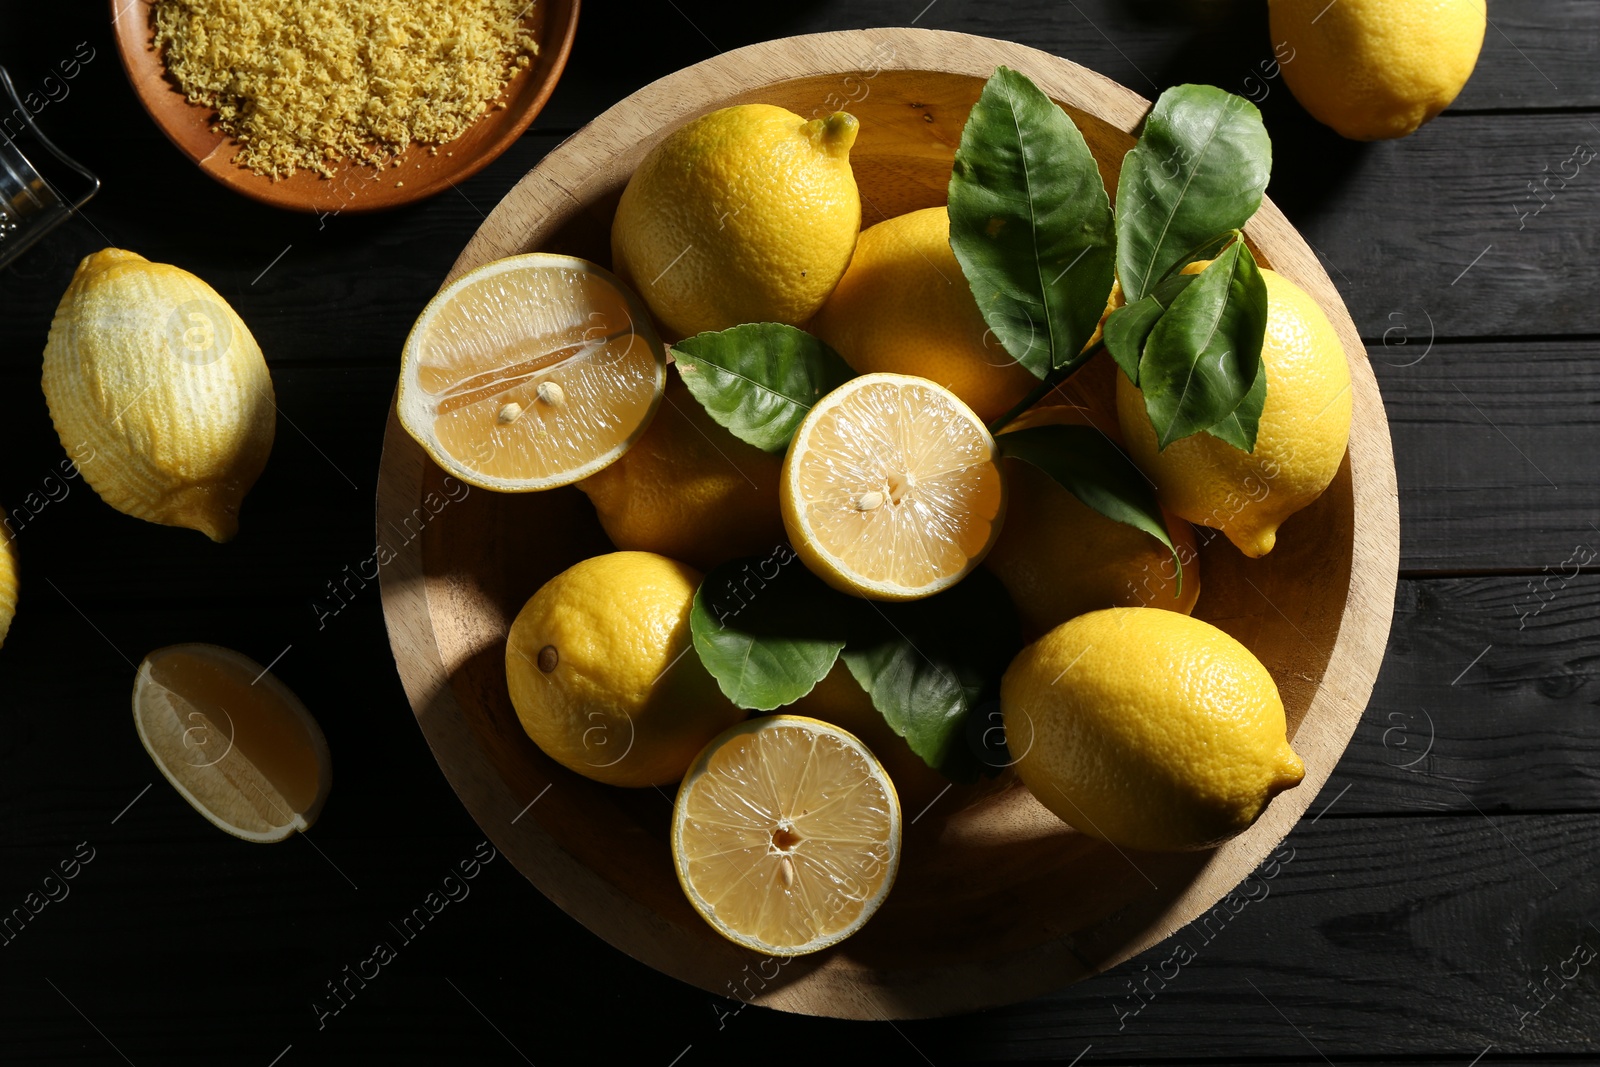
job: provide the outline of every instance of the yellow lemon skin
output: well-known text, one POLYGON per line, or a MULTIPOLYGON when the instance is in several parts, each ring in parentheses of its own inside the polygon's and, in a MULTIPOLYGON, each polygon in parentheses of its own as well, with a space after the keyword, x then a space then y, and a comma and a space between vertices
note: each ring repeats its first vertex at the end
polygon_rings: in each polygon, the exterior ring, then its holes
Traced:
POLYGON ((2 647, 15 615, 18 596, 17 556, 6 513, 0 509, 0 647, 2 647))
POLYGON ((786 538, 779 508, 780 458, 741 441, 714 420, 675 375, 669 381, 664 400, 645 433, 620 459, 576 485, 589 497, 610 540, 618 549, 651 551, 707 569, 733 558, 768 553, 786 538))
POLYGON ((859 127, 856 118, 844 112, 808 121, 782 108, 764 104, 744 104, 712 112, 675 131, 647 155, 626 186, 614 218, 611 237, 614 269, 639 293, 665 328, 681 337, 761 320, 801 325, 816 312, 846 270, 860 227, 860 199, 848 158, 859 127))
POLYGON ((653 553, 622 551, 585 559, 550 580, 527 602, 514 621, 507 639, 506 670, 511 699, 525 732, 550 757, 575 772, 608 784, 636 787, 677 783, 695 756, 714 736, 746 716, 723 695, 690 646, 690 606, 702 574, 690 566, 653 553))
POLYGON ((1269 0, 1271 38, 1276 44, 1283 76, 1295 97, 1312 116, 1348 139, 1367 141, 1404 137, 1440 113, 1454 100, 1474 70, 1486 30, 1486 0, 1338 0, 1269 0))
POLYGON ((264 468, 273 444, 276 408, 270 375, 260 349, 245 324, 223 298, 202 280, 174 266, 152 263, 132 252, 111 248, 82 260, 57 310, 44 354, 43 388, 58 436, 89 484, 105 502, 125 514, 151 522, 194 529, 221 543, 236 535, 241 502, 264 468))
POLYGON ((950 244, 947 208, 935 207, 900 215, 863 230, 848 270, 809 328, 836 351, 859 373, 888 372, 925 377, 949 389, 987 423, 1001 416, 1026 395, 1039 381, 1006 352, 989 332, 950 244))
POLYGON ((1272 550, 1280 523, 1318 497, 1330 484, 1342 463, 1348 443, 1352 409, 1349 371, 1342 344, 1320 306, 1301 287, 1273 271, 1263 269, 1269 304, 1262 356, 1267 376, 1267 393, 1254 451, 1249 454, 1205 433, 1188 436, 1159 451, 1142 393, 1120 373, 1116 376, 1118 422, 1130 455, 1156 486, 1162 506, 1190 522, 1220 530, 1248 557, 1259 558, 1272 550))
POLYGON ((1077 830, 1128 849, 1179 851, 1210 847, 1248 828, 1276 794, 1301 782, 1304 765, 1287 741, 1284 709, 1272 676, 1244 646, 1209 623, 1170 611, 1135 607, 1093 611, 1057 627, 1017 656, 1002 679, 1001 704, 1007 739, 1019 776, 1042 804, 1077 830))
MULTIPOLYGON (((1193 610, 1201 589, 1198 547, 1192 526, 1170 513, 1164 517, 1182 566, 1181 580, 1171 552, 1151 535, 1105 517, 1082 502, 1038 468, 1017 459, 1005 459, 1002 467, 1008 490, 1006 523, 984 563, 1001 581, 1012 598, 1030 641, 1076 615, 1099 609, 1122 606, 1144 606, 1190 614, 1193 610)), ((1051 406, 1032 409, 1008 425, 1006 432, 1042 425, 1093 425, 1079 408, 1051 406)))

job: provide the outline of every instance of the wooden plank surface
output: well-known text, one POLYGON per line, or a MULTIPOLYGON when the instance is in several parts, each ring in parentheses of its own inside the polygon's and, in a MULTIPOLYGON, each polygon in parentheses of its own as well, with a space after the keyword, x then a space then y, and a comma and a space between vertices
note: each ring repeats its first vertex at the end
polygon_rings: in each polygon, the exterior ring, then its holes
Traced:
POLYGON ((1402 143, 1355 147, 1310 124, 1278 80, 1247 83, 1271 48, 1260 3, 1166 4, 867 0, 728 8, 700 0, 587 11, 568 74, 530 134, 457 193, 381 218, 285 216, 227 196, 162 141, 125 88, 98 3, 89 17, 0 0, 0 55, 25 93, 85 42, 96 54, 39 119, 108 181, 89 212, 0 276, 0 504, 44 493, 61 457, 36 380, 50 313, 78 257, 112 243, 197 270, 239 308, 272 360, 283 415, 274 462, 246 505, 243 535, 229 547, 115 516, 78 483, 23 531, 24 612, 0 659, 0 909, 17 906, 84 840, 97 857, 0 952, 0 1060, 9 1063, 215 1063, 474 1062, 809 1063, 845 1048, 877 1062, 1324 1063, 1590 1062, 1600 1049, 1600 962, 1575 964, 1584 947, 1600 952, 1595 658, 1600 636, 1600 494, 1595 481, 1600 201, 1594 163, 1530 193, 1580 145, 1598 142, 1600 5, 1592 0, 1495 0, 1481 65, 1451 112, 1402 143), (590 936, 501 862, 320 1030, 314 1004, 482 838, 445 783, 404 706, 371 586, 322 619, 318 596, 369 552, 378 440, 404 332, 484 213, 559 140, 637 86, 720 50, 788 33, 911 22, 1022 41, 1073 59, 1147 94, 1181 80, 1202 80, 1259 96, 1278 152, 1272 195, 1319 250, 1368 344, 1392 425, 1401 491, 1403 568, 1389 653, 1365 718, 1324 794, 1289 841, 1294 858, 1240 888, 1258 898, 1096 980, 1023 1005, 954 1020, 879 1026, 780 1016, 670 982, 590 936), (334 751, 335 787, 325 818, 305 841, 261 850, 218 834, 166 787, 139 748, 127 710, 133 662, 151 646, 192 639, 219 641, 270 661, 319 716, 334 751), (1196 951, 1164 984, 1179 943, 1196 951))
MULTIPOLYGON (((949 1020, 864 1024, 782 1015, 664 981, 597 940, 532 891, 502 859, 492 860, 425 925, 394 929, 482 839, 468 826, 420 835, 397 824, 379 833, 312 832, 326 859, 307 845, 256 851, 205 828, 174 796, 155 793, 112 827, 105 822, 123 799, 114 796, 72 842, 5 848, 6 868, 42 875, 82 839, 96 851, 63 900, 46 906, 6 947, 7 1045, 24 1062, 114 1062, 73 1004, 134 1063, 260 1062, 293 1045, 293 1062, 335 1062, 354 1054, 411 1062, 521 1063, 509 1043, 533 1062, 581 1062, 583 1048, 603 1048, 593 1062, 666 1064, 691 1047, 683 1062, 803 1064, 839 1046, 881 1063, 936 1063, 1038 1061, 1101 1063, 1144 1063, 1175 1057, 1233 1063, 1256 1057, 1306 1063, 1435 1055, 1465 1065, 1481 1052, 1575 1054, 1592 1047, 1600 960, 1581 964, 1584 949, 1600 952, 1595 906, 1600 880, 1584 849, 1600 829, 1597 815, 1350 818, 1333 813, 1301 828, 1215 912, 1134 961, 1100 978, 1024 1004, 949 1020), (391 942, 398 958, 363 985, 352 982, 344 1011, 322 1018, 336 1004, 325 984, 353 974, 379 941, 391 942), (62 955, 64 944, 94 945, 94 955, 62 955), (172 1027, 173 1005, 184 1005, 186 1026, 172 1027), (296 896, 273 890, 272 882, 303 886, 296 896)), ((382 802, 403 818, 418 809, 397 781, 382 802)))

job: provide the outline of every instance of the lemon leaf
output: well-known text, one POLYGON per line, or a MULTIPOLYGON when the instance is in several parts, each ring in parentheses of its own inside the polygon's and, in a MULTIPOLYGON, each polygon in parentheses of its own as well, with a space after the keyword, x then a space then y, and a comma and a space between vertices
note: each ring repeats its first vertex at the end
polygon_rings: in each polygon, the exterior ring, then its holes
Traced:
POLYGON ((928 764, 956 780, 972 780, 981 767, 968 741, 967 717, 980 700, 997 693, 1000 676, 1021 645, 1017 612, 997 577, 981 568, 947 591, 919 600, 896 603, 858 601, 853 632, 841 658, 890 727, 928 764))
POLYGON ((829 672, 845 642, 848 627, 838 603, 849 599, 827 587, 798 561, 794 551, 784 543, 767 556, 738 559, 720 565, 708 572, 695 594, 690 615, 692 642, 701 660, 727 698, 739 707, 767 711, 791 703, 805 695, 829 672))
POLYGON ((1205 432, 1246 452, 1253 452, 1266 397, 1267 381, 1263 358, 1250 391, 1230 415, 1205 430, 1205 432))
POLYGON ((1139 385, 1139 364, 1145 343, 1151 331, 1175 298, 1194 281, 1196 275, 1178 275, 1164 281, 1147 296, 1113 311, 1107 318, 1103 335, 1104 345, 1118 365, 1134 385, 1139 385))
MULTIPOLYGON (((1224 421, 1246 400, 1260 377, 1262 347, 1267 315, 1266 284, 1247 246, 1238 241, 1210 263, 1194 283, 1179 293, 1148 335, 1139 365, 1139 383, 1160 448, 1224 421)), ((1248 435, 1249 449, 1253 449, 1254 429, 1248 435)), ((1245 436, 1242 420, 1236 434, 1245 436)))
MULTIPOLYGON (((1115 443, 1094 427, 1056 424, 1019 429, 1001 435, 996 439, 1001 455, 1024 461, 1044 472, 1085 505, 1108 518, 1150 534, 1169 550, 1177 568, 1179 593, 1182 588, 1182 562, 1166 528, 1164 516, 1151 483, 1115 443)), ((1074 546, 1064 544, 1061 550, 1070 552, 1074 546)))
POLYGON ((1245 99, 1211 86, 1179 85, 1164 92, 1146 119, 1139 141, 1124 158, 1117 191, 1117 272, 1126 301, 1132 303, 1148 295, 1172 267, 1215 236, 1243 226, 1259 207, 1271 171, 1271 144, 1256 107, 1245 99))
POLYGON ((948 190, 951 245, 986 322, 1005 351, 1039 378, 1076 363, 1103 313, 1114 275, 1115 230, 1108 197, 1094 158, 1071 118, 1024 75, 998 66, 968 117, 955 158, 948 190))
POLYGON ((812 334, 781 323, 753 323, 691 337, 672 345, 681 379, 714 420, 745 442, 769 452, 782 452, 814 401, 855 375, 853 370, 833 349, 812 334))

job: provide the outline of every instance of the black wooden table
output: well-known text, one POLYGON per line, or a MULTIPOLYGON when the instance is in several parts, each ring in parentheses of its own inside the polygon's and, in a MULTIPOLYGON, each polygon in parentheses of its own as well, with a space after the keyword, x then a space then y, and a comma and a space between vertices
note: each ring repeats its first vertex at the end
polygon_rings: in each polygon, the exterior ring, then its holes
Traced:
POLYGON ((590 3, 564 80, 528 135, 460 191, 377 218, 280 214, 224 192, 169 147, 133 99, 112 46, 105 3, 0 4, 0 57, 23 91, 51 89, 40 123, 107 181, 88 211, 0 276, 0 505, 45 500, 17 534, 24 567, 22 610, 0 658, 0 915, 22 905, 66 859, 80 864, 44 908, 0 939, 0 1060, 7 1064, 621 1063, 953 1062, 1036 1059, 1067 1063, 1600 1062, 1600 719, 1600 479, 1600 163, 1572 167, 1600 146, 1600 4, 1590 0, 1495 0, 1479 68, 1453 109, 1409 139, 1363 147, 1314 124, 1260 64, 1273 54, 1261 2, 881 0, 723 6, 698 0, 590 3), (502 857, 410 942, 392 931, 483 839, 436 767, 400 691, 373 584, 328 614, 330 588, 371 553, 379 449, 404 334, 485 212, 562 138, 638 86, 717 51, 796 32, 911 23, 1013 39, 1068 57, 1150 96, 1178 81, 1206 81, 1260 100, 1276 147, 1271 194, 1322 256, 1368 345, 1390 417, 1402 497, 1402 567, 1392 639, 1371 705, 1338 769, 1257 896, 1220 931, 1193 929, 1106 975, 1025 1004, 965 1017, 894 1025, 815 1020, 739 1006, 659 975, 598 940, 539 894, 502 857), (275 451, 231 545, 121 517, 59 471, 63 457, 38 382, 50 316, 79 258, 109 244, 183 266, 207 279, 241 312, 269 357, 282 412, 275 451), (334 753, 337 786, 314 832, 272 848, 238 842, 201 820, 160 777, 138 743, 128 709, 135 664, 149 649, 195 639, 235 647, 274 668, 318 714, 334 753), (382 940, 399 944, 398 956, 332 1013, 329 991, 382 940), (76 56, 78 77, 46 87, 45 77, 76 56), (1196 956, 1176 973, 1165 964, 1181 940, 1196 956))

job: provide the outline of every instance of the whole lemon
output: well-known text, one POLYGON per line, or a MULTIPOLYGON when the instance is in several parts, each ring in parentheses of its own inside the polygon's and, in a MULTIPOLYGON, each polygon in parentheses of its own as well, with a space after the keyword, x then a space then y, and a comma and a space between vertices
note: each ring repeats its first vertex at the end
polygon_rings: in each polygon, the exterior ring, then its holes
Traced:
POLYGON ((4 511, 0 509, 0 647, 3 647, 4 641, 14 618, 18 594, 17 565, 16 553, 9 522, 4 511))
POLYGON ((1209 847, 1250 827, 1274 795, 1301 782, 1305 767, 1286 739, 1285 712, 1272 677, 1247 648, 1211 624, 1170 611, 1131 606, 1088 613, 1059 626, 1017 656, 1002 679, 1001 702, 1007 740, 1021 778, 1044 806, 1080 831, 1126 848, 1172 851, 1209 847))
POLYGON ((525 604, 508 632, 506 670, 511 699, 525 732, 548 756, 577 773, 605 783, 624 786, 665 785, 679 780, 696 754, 717 734, 746 716, 724 696, 691 647, 689 607, 703 575, 687 565, 653 553, 629 551, 606 554, 581 561, 550 580, 525 604))
POLYGON ((1204 432, 1183 438, 1160 450, 1141 392, 1119 373, 1116 382, 1119 425, 1131 457, 1154 483, 1163 506, 1192 523, 1220 530, 1247 556, 1257 559, 1272 550, 1280 523, 1318 497, 1337 474, 1347 448, 1352 410, 1349 370, 1341 342, 1321 307, 1298 285, 1271 270, 1263 269, 1269 303, 1262 353, 1267 380, 1267 393, 1253 453, 1247 453, 1204 432))
POLYGON ((614 269, 637 290, 664 327, 680 336, 725 329, 741 323, 771 321, 799 325, 814 315, 845 271, 860 228, 860 199, 848 158, 859 127, 856 118, 844 112, 808 121, 782 108, 765 104, 744 104, 712 112, 673 132, 647 155, 627 184, 614 218, 611 236, 614 269))
POLYGON ((76 462, 86 480, 105 502, 125 514, 152 522, 195 529, 220 542, 235 536, 241 501, 265 467, 274 439, 276 404, 268 367, 248 328, 226 301, 201 279, 174 266, 152 263, 132 252, 110 248, 82 260, 57 310, 44 354, 43 388, 60 441, 76 462))
MULTIPOLYGON (((1036 637, 1075 616, 1098 609, 1121 606, 1144 606, 1191 614, 1201 589, 1198 550, 1192 526, 1170 513, 1164 516, 1181 564, 1181 580, 1171 552, 1150 534, 1108 518, 1091 508, 1041 470, 1017 458, 1003 460, 1003 474, 1009 486, 1006 524, 984 563, 1007 587, 1029 638, 1036 637)), ((1060 405, 1032 409, 1008 425, 1007 432, 1043 425, 1094 425, 1080 409, 1060 405)))
POLYGON ((937 207, 907 213, 879 223, 862 232, 848 270, 811 325, 812 331, 832 347, 859 373, 888 372, 925 377, 947 388, 987 423, 1005 413, 1037 384, 1038 379, 1016 362, 990 333, 950 244, 947 208, 937 207))
POLYGON ((1283 76, 1295 97, 1310 114, 1348 139, 1367 141, 1406 136, 1442 111, 1454 100, 1474 70, 1486 29, 1486 0, 1310 0, 1269 0, 1270 28, 1283 76))
POLYGON ((654 552, 707 569, 731 558, 768 552, 785 538, 779 505, 779 477, 781 458, 749 445, 717 423, 674 374, 669 381, 664 400, 644 434, 622 457, 577 485, 593 503, 603 528, 616 548, 654 552))

